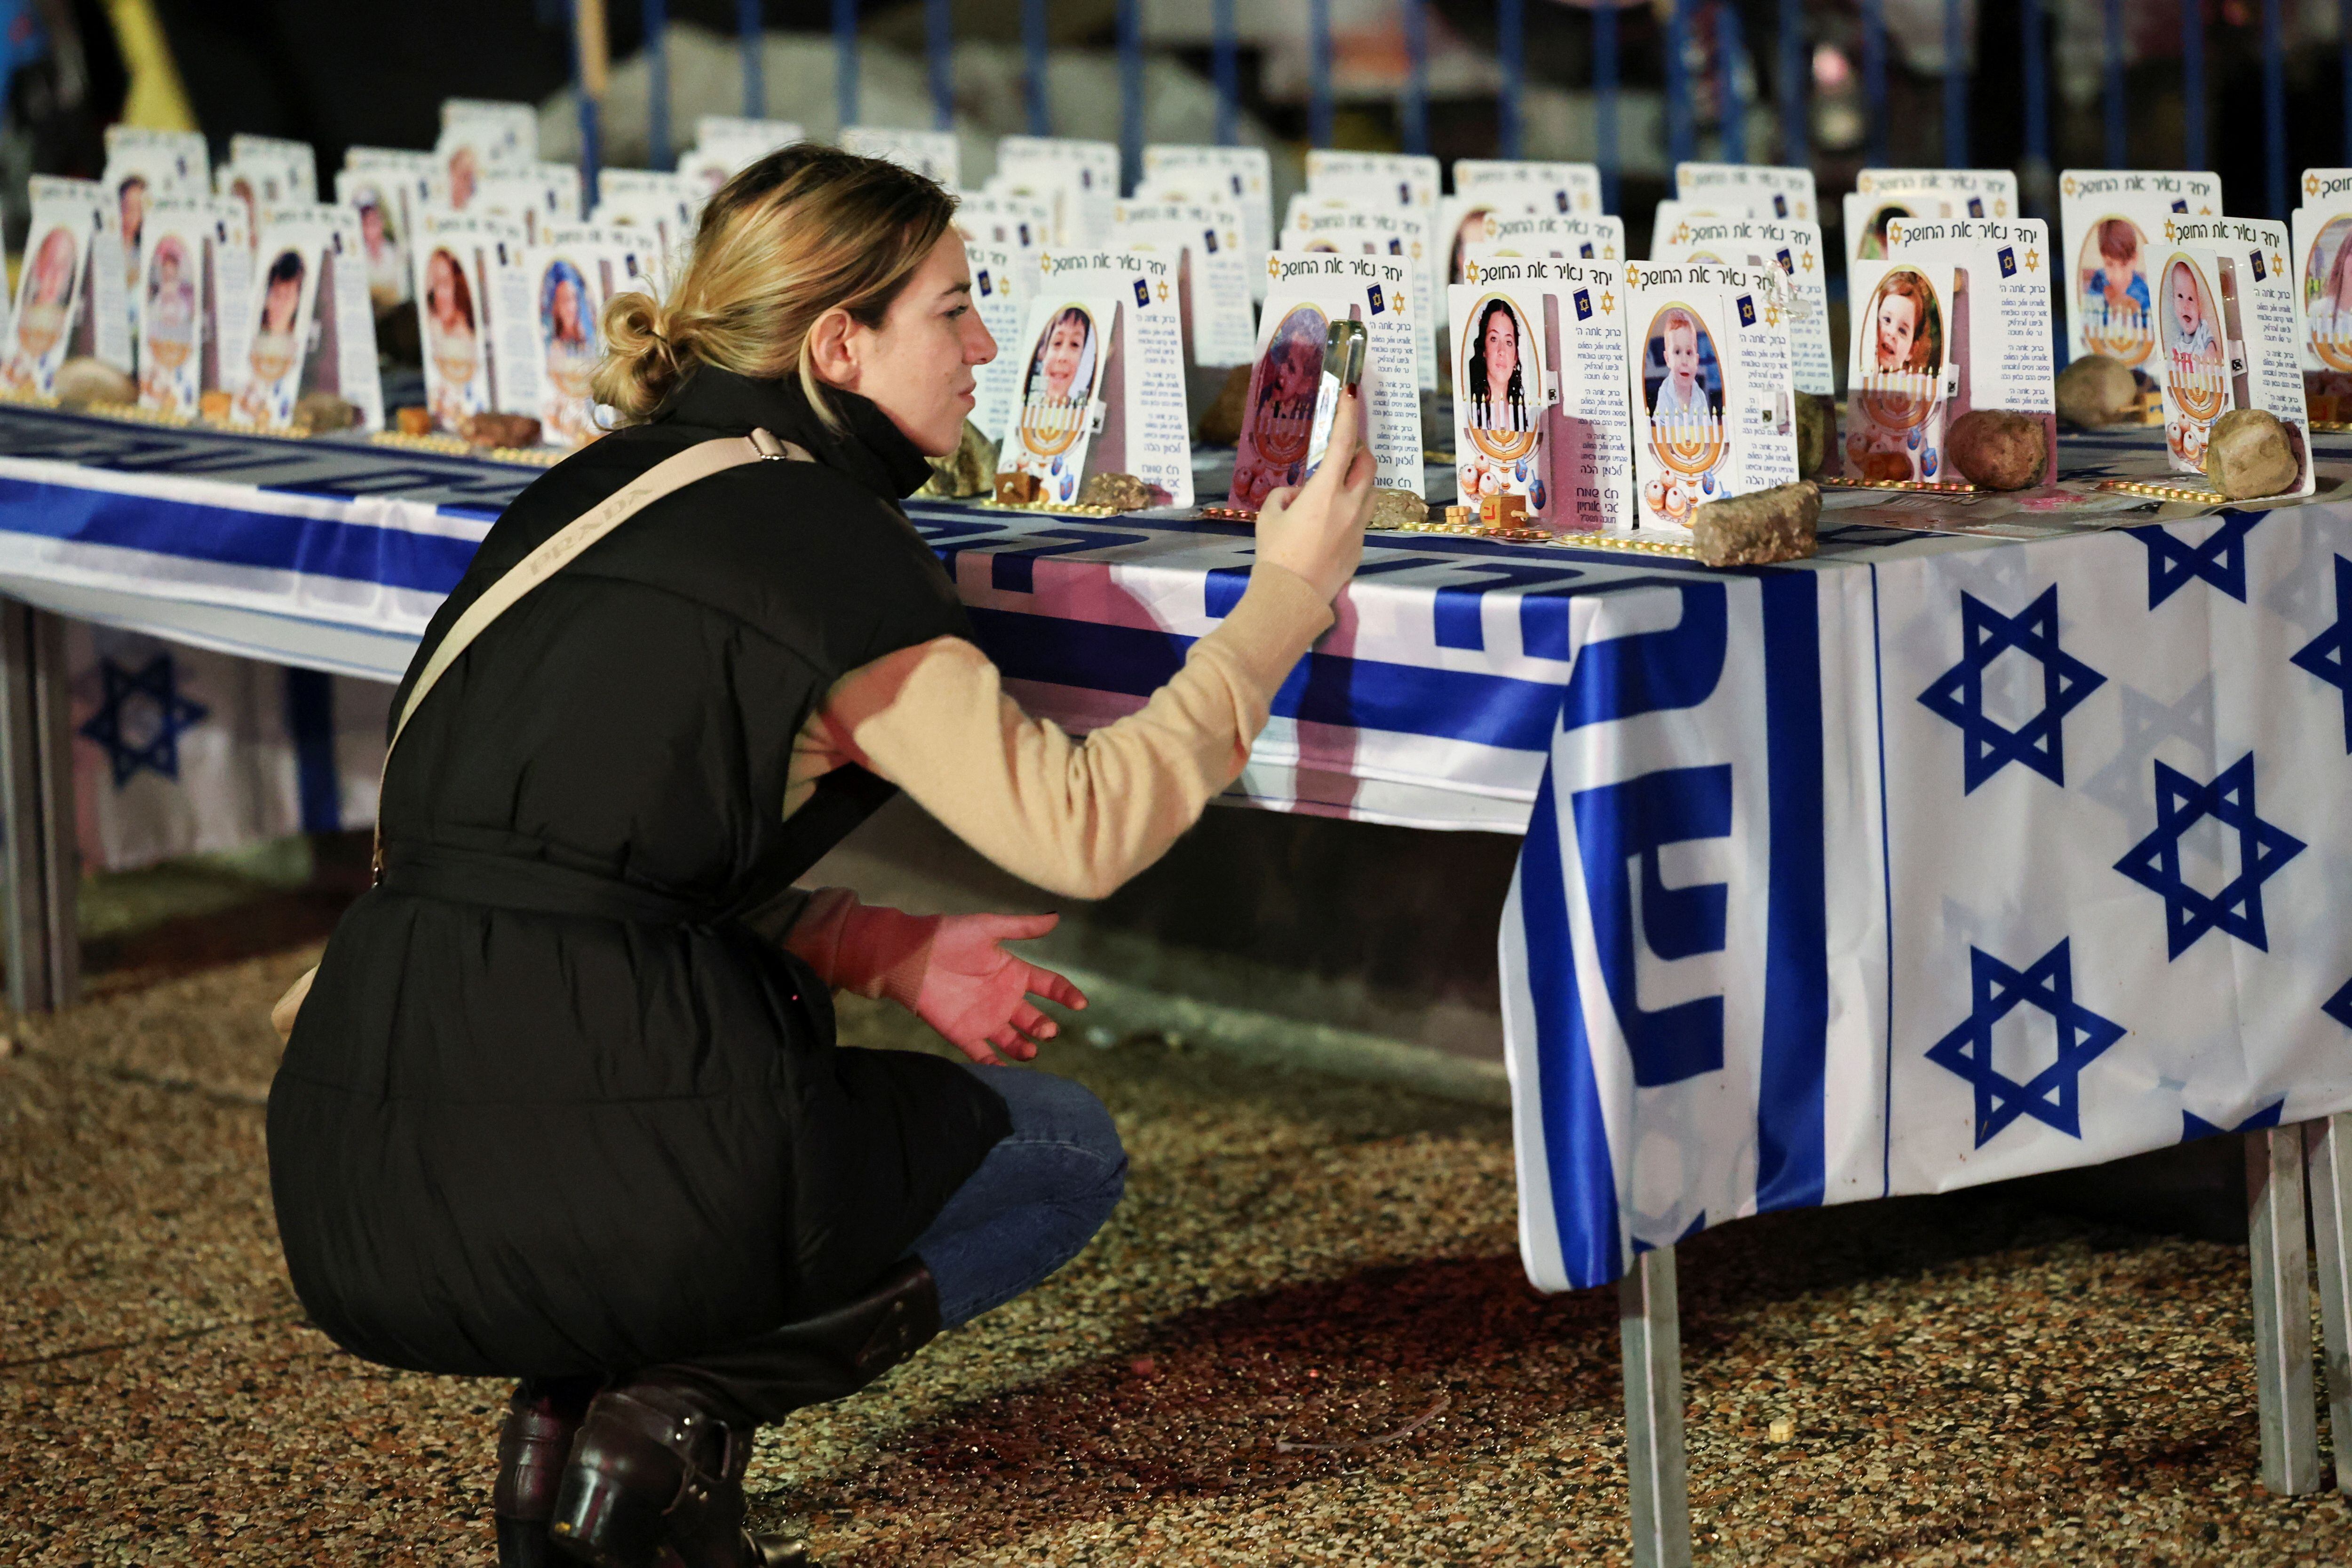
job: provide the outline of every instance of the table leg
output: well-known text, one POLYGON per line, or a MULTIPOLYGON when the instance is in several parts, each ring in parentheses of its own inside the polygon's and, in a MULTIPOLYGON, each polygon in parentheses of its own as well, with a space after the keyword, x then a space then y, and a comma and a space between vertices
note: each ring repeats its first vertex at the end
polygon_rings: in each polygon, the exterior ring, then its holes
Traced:
POLYGON ((9 1005, 19 1015, 51 1011, 73 1004, 79 994, 78 877, 71 766, 71 731, 63 620, 13 600, 0 600, 0 835, 5 835, 5 958, 9 1005))
POLYGON ((1642 1253, 1619 1285, 1619 1310, 1627 1421, 1627 1442, 1635 1568, 1687 1568, 1692 1560, 1683 1421, 1677 1292, 1674 1249, 1663 1247, 1642 1253))
POLYGON ((2309 1309, 2309 1263, 2306 1250, 2302 1129, 2289 1125, 2246 1133, 2251 1256, 2263 1486, 2276 1496, 2299 1495, 2319 1487, 2309 1309))
POLYGON ((2352 1496, 2352 1237, 2346 1228, 2352 1224, 2352 1112, 2344 1112, 2304 1124, 2325 1341, 2325 1365, 2337 1489, 2352 1496))

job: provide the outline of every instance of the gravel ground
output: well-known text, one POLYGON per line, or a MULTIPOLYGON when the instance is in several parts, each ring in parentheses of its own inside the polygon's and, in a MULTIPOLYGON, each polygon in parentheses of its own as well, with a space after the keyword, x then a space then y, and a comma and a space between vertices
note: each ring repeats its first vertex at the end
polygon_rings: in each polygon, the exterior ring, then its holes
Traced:
MULTIPOLYGON (((825 1564, 1549 1564, 1628 1560, 1612 1292, 1536 1297, 1517 1269, 1508 1130, 1496 1113, 1331 1080, 1270 1073, 1151 1038, 1049 1049, 1045 1062, 1097 1089, 1115 1110, 1134 1158, 1129 1199, 1102 1239, 1046 1288, 943 1340, 867 1394, 767 1434, 751 1475, 758 1521, 807 1529, 825 1564)), ((387 1372, 344 1356, 306 1324, 281 1270, 268 1205, 260 1105, 276 1053, 263 1014, 310 954, 293 952, 112 988, 62 1018, 17 1026, 0 1068, 0 1563, 489 1563, 488 1468, 503 1385, 387 1372)), ((1761 1218, 1701 1236, 1681 1250, 1691 1488, 1703 1563, 2340 1563, 2352 1560, 2352 1517, 2336 1494, 2273 1500, 2259 1489, 2243 1249, 2099 1228, 1992 1193, 1761 1218)), ((851 1003, 845 1031, 856 1044, 915 1044, 900 1017, 851 1003)))

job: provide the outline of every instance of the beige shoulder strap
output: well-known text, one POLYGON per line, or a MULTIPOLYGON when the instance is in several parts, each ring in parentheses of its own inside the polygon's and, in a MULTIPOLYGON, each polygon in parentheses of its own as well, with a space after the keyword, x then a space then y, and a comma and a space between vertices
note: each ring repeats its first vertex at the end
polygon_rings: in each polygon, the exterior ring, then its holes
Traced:
MULTIPOLYGON (((698 444, 662 461, 628 486, 541 543, 495 583, 455 621, 412 687, 386 750, 386 772, 391 752, 421 701, 459 655, 499 616, 597 541, 640 510, 696 480, 753 460, 814 461, 813 455, 796 444, 781 441, 765 429, 755 429, 745 438, 721 437, 698 444)), ((299 1010, 318 971, 314 968, 301 975, 272 1009, 271 1021, 282 1039, 289 1037, 299 1010)), ((380 776, 378 825, 374 838, 373 869, 379 879, 383 869, 380 776)))

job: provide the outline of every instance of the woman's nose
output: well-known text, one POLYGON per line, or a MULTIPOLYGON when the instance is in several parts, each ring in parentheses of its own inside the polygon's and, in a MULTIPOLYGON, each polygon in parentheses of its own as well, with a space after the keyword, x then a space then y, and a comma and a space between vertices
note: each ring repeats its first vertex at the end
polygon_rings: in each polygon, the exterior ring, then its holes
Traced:
POLYGON ((990 363, 997 356, 998 344, 975 311, 965 318, 969 324, 964 349, 966 363, 975 365, 990 363))

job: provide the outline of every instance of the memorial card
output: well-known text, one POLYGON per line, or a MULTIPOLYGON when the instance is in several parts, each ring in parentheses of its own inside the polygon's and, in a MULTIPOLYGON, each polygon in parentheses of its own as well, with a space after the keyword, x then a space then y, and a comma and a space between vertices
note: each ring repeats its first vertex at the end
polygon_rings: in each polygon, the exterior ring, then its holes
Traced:
POLYGON ((1529 279, 1541 287, 1546 300, 1547 342, 1559 392, 1545 435, 1551 476, 1548 524, 1555 533, 1632 528, 1635 521, 1623 286, 1620 264, 1577 258, 1529 258, 1521 263, 1529 279))
POLYGON ((2218 217, 2223 211, 2220 179, 2210 173, 2188 172, 2067 170, 2061 178, 2060 239, 2069 272, 2065 295, 2069 359, 2096 353, 2114 357, 2153 382, 2158 337, 2152 253, 2168 219, 2218 217))
POLYGON ((1883 259, 1887 254, 1887 223, 1895 219, 1953 217, 2004 219, 2020 213, 2016 177, 2012 171, 1956 169, 1864 169, 1858 178, 1856 190, 1843 197, 1845 260, 1883 259))
POLYGON ((1229 506, 1253 514, 1274 489, 1304 483, 1320 458, 1315 440, 1324 353, 1333 320, 1356 320, 1366 327, 1369 351, 1361 385, 1364 444, 1376 459, 1376 485, 1423 494, 1423 448, 1411 290, 1418 286, 1413 269, 1389 258, 1277 251, 1268 256, 1269 288, 1247 391, 1229 506))
POLYGON ((1796 220, 1701 216, 1680 218, 1662 240, 1654 241, 1651 258, 1658 262, 1693 261, 1779 270, 1787 281, 1789 324, 1795 384, 1799 390, 1824 396, 1835 395, 1834 363, 1830 333, 1828 288, 1822 234, 1818 224, 1796 220))
POLYGON ((1668 265, 1644 261, 1626 264, 1626 342, 1635 478, 1639 487, 1635 527, 1685 534, 1693 509, 1710 500, 1796 481, 1799 475, 1782 279, 1777 268, 1755 269, 1696 263, 1668 265))
MULTIPOLYGON (((1428 281, 1433 275, 1433 243, 1419 208, 1381 205, 1361 196, 1318 196, 1302 194, 1292 199, 1280 247, 1286 252, 1328 249, 1331 253, 1382 256, 1403 263, 1413 275, 1419 297, 1426 301, 1439 297, 1428 281)), ((1420 389, 1432 392, 1437 389, 1437 312, 1424 310, 1412 317, 1420 389)))
POLYGON ((1685 162, 1675 165, 1676 199, 1714 208, 1737 208, 1751 216, 1810 222, 1820 222, 1814 179, 1810 168, 1735 163, 1685 162))
POLYGON ((246 316, 250 331, 240 361, 222 363, 224 389, 234 393, 229 417, 236 424, 276 430, 289 426, 299 398, 310 392, 331 393, 352 406, 358 429, 381 430, 383 421, 373 309, 357 214, 343 207, 310 203, 266 211, 246 316))
POLYGON ((2176 470, 2200 473, 2212 423, 2232 406, 2231 333, 2223 316, 2220 258, 2209 248, 2168 244, 2157 251, 2160 381, 2168 452, 2176 470))
POLYGON ((397 170, 346 167, 335 176, 336 204, 350 208, 358 218, 372 300, 379 315, 411 299, 411 271, 406 245, 408 204, 404 198, 404 176, 397 170))
MULTIPOLYGON (((347 150, 342 172, 354 175, 353 191, 367 186, 394 198, 387 218, 387 232, 397 236, 403 270, 399 299, 403 303, 411 298, 407 253, 425 205, 432 200, 436 176, 442 165, 431 152, 356 146, 347 150)), ((344 187, 339 174, 338 196, 344 187)))
POLYGON ((1109 243, 1113 208, 1119 196, 1121 177, 1118 149, 1115 143, 1047 137, 1007 136, 999 142, 997 172, 986 187, 992 192, 1045 200, 1053 210, 1054 231, 1048 243, 1064 247, 1097 247, 1109 243))
POLYGON ((1501 203, 1531 205, 1538 210, 1561 215, 1599 215, 1601 210, 1601 186, 1597 166, 1580 163, 1457 159, 1453 169, 1456 196, 1479 196, 1501 203))
POLYGON ((2230 407, 2267 411, 2290 428, 2300 468, 2297 486, 2284 493, 2308 495, 2315 489, 2310 439, 2310 419, 2297 348, 2305 340, 2288 226, 2269 220, 2214 217, 2174 220, 2159 243, 2166 247, 2163 299, 2168 449, 2182 468, 2186 452, 2175 448, 2171 435, 2177 411, 2185 430, 2196 426, 2210 398, 2203 327, 2210 323, 2220 338, 2230 407), (2191 264, 2184 274, 2168 265, 2175 255, 2191 264))
POLYGON ((966 255, 971 280, 971 304, 999 347, 993 360, 974 368, 975 405, 968 420, 992 441, 1001 437, 1020 392, 1023 368, 1014 352, 1028 296, 1035 288, 1039 268, 1009 248, 966 242, 966 255))
POLYGON ((37 175, 30 180, 31 218, 10 321, 8 354, 0 367, 0 392, 11 397, 52 397, 58 369, 68 356, 84 300, 84 285, 107 197, 100 183, 37 175))
POLYGON ((1906 259, 1855 262, 1849 275, 1849 288, 1860 302, 1850 348, 1843 473, 1850 479, 1877 484, 1956 481, 1943 463, 1948 400, 1958 385, 1952 345, 1957 294, 1955 269, 1948 264, 1906 259))
POLYGON ((1249 264, 1254 300, 1265 298, 1266 278, 1257 259, 1276 246, 1270 161, 1265 148, 1252 146, 1212 146, 1147 144, 1143 151, 1143 180, 1136 194, 1139 199, 1231 203, 1243 216, 1243 249, 1249 264))
MULTIPOLYGON (((572 225, 581 222, 582 185, 580 171, 572 165, 537 163, 528 167, 486 173, 479 180, 470 210, 512 219, 521 224, 526 244, 541 244, 543 230, 551 225, 572 225)), ((441 193, 436 188, 436 205, 455 206, 437 200, 441 193)))
POLYGON ((261 178, 260 195, 265 203, 280 205, 315 205, 319 198, 314 149, 308 142, 288 139, 239 133, 231 136, 229 162, 253 172, 261 178))
POLYGON ((1450 264, 1455 271, 1471 258, 1532 258, 1592 260, 1613 264, 1625 260, 1626 240, 1622 219, 1608 214, 1561 216, 1546 213, 1514 213, 1494 209, 1474 223, 1466 216, 1455 232, 1457 255, 1450 264))
POLYGON ((2303 171, 2303 203, 2292 213, 2293 259, 2298 269, 2305 334, 2300 353, 2313 418, 2334 423, 2352 420, 2352 246, 2345 242, 2352 237, 2352 168, 2313 168, 2303 171))
POLYGON ((1189 362, 1212 368, 1250 363, 1255 338, 1248 282, 1251 273, 1263 271, 1245 253, 1239 209, 1228 204, 1129 201, 1114 207, 1114 233, 1121 246, 1181 257, 1181 279, 1189 362))
POLYGON ((917 173, 952 192, 960 188, 961 150, 958 136, 951 131, 922 131, 858 125, 844 128, 838 143, 844 150, 863 156, 884 159, 917 173))
POLYGON ((523 241, 520 225, 500 217, 427 209, 414 250, 426 405, 437 427, 454 432, 467 416, 498 410, 492 367, 493 341, 487 306, 491 295, 491 274, 504 253, 520 250, 523 241))
POLYGON ((1053 242, 1054 208, 1050 201, 1001 193, 985 192, 960 194, 954 221, 968 243, 1002 247, 1034 258, 1034 253, 1053 242))
POLYGON ((599 173, 598 201, 589 218, 600 227, 644 230, 652 234, 659 277, 667 278, 684 266, 696 226, 698 205, 686 182, 673 173, 656 171, 608 169, 599 173))
POLYGON ((549 227, 543 243, 523 248, 520 265, 530 305, 539 386, 538 416, 545 441, 555 446, 580 446, 602 433, 589 379, 604 349, 601 325, 604 303, 614 294, 630 289, 647 289, 653 267, 653 238, 649 232, 576 225, 549 227))
POLYGON ((1017 398, 999 444, 996 499, 1008 504, 1069 504, 1075 502, 1081 485, 1089 444, 1106 418, 1100 393, 1119 311, 1119 299, 1109 292, 1078 292, 1058 288, 1049 277, 1030 301, 1023 335, 1009 345, 1021 374, 1017 398))
MULTIPOLYGON (((769 119, 702 114, 696 120, 696 153, 700 166, 725 171, 702 195, 705 198, 737 172, 777 149, 807 140, 804 129, 799 122, 769 119)), ((680 158, 679 173, 687 171, 687 161, 680 158)))
POLYGON ((1448 297, 1456 434, 1457 480, 1462 505, 1477 507, 1484 524, 1517 528, 1545 526, 1553 496, 1544 436, 1559 392, 1547 370, 1545 296, 1540 282, 1526 278, 1527 265, 1504 262, 1481 268, 1475 279, 1449 287, 1448 297))
MULTIPOLYGON (((1437 160, 1430 156, 1314 150, 1307 156, 1307 195, 1313 198, 1413 214, 1420 218, 1424 243, 1413 256, 1423 300, 1436 301, 1444 284, 1445 268, 1440 224, 1441 173, 1437 160)), ((1436 310, 1429 324, 1430 358, 1424 368, 1424 390, 1435 389, 1436 310)))
POLYGON ((162 198, 150 205, 142 230, 142 256, 136 290, 139 299, 138 405, 173 417, 194 418, 200 413, 208 339, 206 261, 215 216, 211 199, 162 198))
POLYGON ((453 131, 479 154, 482 168, 505 168, 538 161, 538 107, 533 103, 451 97, 443 100, 439 110, 443 142, 447 142, 453 131))
POLYGON ((289 427, 298 398, 320 274, 320 247, 307 226, 291 223, 278 210, 266 213, 260 240, 256 249, 258 266, 246 316, 251 323, 247 356, 241 364, 224 367, 236 393, 229 416, 236 425, 275 430, 289 427))
POLYGON ((1947 405, 1947 423, 1978 407, 2037 416, 2044 423, 2047 459, 2042 483, 2055 482, 2056 437, 2052 334, 2051 278, 2054 268, 2046 224, 2037 219, 1979 219, 1975 218, 1891 219, 1887 231, 1890 260, 1919 267, 1940 278, 1948 268, 1956 275, 1957 295, 1949 336, 1958 374, 1947 405))
POLYGON ((139 262, 146 214, 156 201, 173 196, 203 196, 208 193, 207 160, 201 134, 165 132, 138 132, 125 126, 110 127, 106 138, 107 156, 102 183, 115 205, 125 265, 126 330, 137 342, 142 295, 139 284, 139 262))

